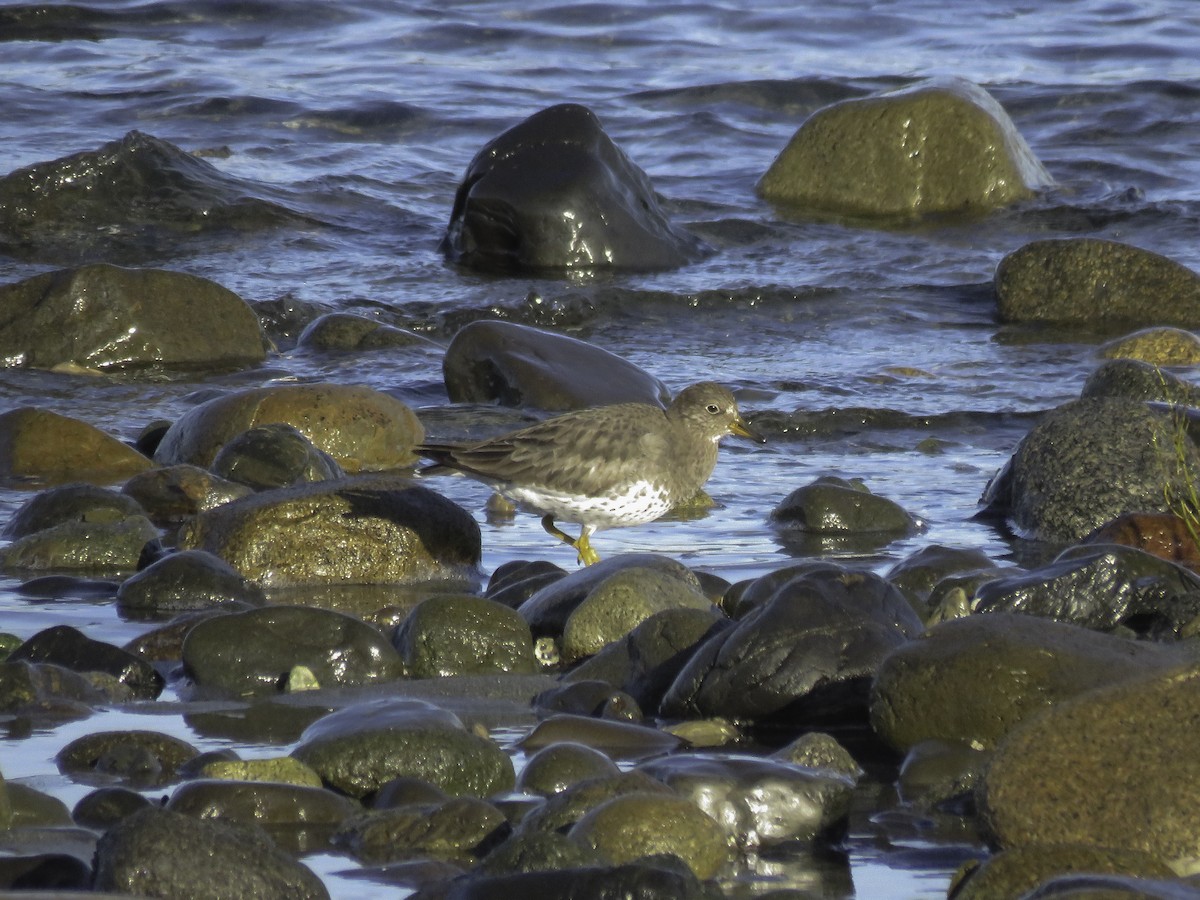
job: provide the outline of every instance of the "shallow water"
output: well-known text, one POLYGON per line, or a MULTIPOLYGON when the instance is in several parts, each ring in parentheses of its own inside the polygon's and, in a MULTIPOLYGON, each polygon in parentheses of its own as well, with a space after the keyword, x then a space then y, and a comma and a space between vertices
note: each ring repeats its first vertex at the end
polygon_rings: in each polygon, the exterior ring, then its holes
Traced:
MULTIPOLYGON (((369 315, 446 341, 464 321, 497 315, 579 336, 642 365, 673 388, 710 377, 737 387, 744 411, 769 427, 766 447, 728 441, 709 489, 722 506, 704 518, 604 533, 596 541, 601 554, 652 549, 737 581, 815 554, 851 559, 879 570, 928 543, 981 548, 998 559, 1027 552, 971 518, 983 488, 1039 412, 1078 395, 1103 334, 998 327, 987 284, 1001 256, 1033 238, 1086 235, 1126 240, 1200 269, 1200 118, 1200 17, 1187 0, 1129 3, 1082 0, 1038 5, 1005 1, 949 17, 943 2, 792 4, 786 9, 748 2, 455 3, 109 0, 89 5, 0 5, 0 169, 8 170, 94 148, 135 129, 206 155, 214 166, 294 214, 280 227, 178 234, 97 233, 75 251, 0 245, 0 282, 89 259, 180 269, 213 278, 254 302, 289 298, 369 315), (887 232, 826 221, 790 221, 754 195, 753 185, 807 114, 826 104, 930 76, 961 76, 982 85, 1001 102, 1058 185, 1038 200, 978 221, 887 232), (587 104, 630 158, 648 172, 675 218, 717 249, 711 257, 674 272, 561 279, 481 276, 447 267, 436 250, 458 182, 476 149, 537 109, 566 100, 587 104), (824 473, 860 478, 926 522, 921 535, 879 547, 789 546, 765 522, 784 494, 824 473)), ((298 380, 361 382, 390 392, 419 409, 446 404, 437 357, 397 349, 340 356, 285 347, 261 369, 199 379, 115 379, 15 370, 0 372, 0 409, 33 404, 77 416, 128 439, 152 419, 177 417, 196 390, 298 380)), ((916 836, 907 846, 885 845, 867 822, 848 844, 856 895, 942 897, 951 869, 916 836)), ((111 606, 84 601, 29 601, 0 579, 0 629, 24 636, 63 621, 118 644, 147 627, 118 620, 111 606)), ((512 559, 547 558, 571 567, 570 549, 553 546, 532 516, 494 524, 483 519, 484 487, 453 479, 438 486, 481 519, 485 573, 512 559)), ((4 775, 30 778, 71 802, 83 792, 59 778, 50 757, 77 732, 105 728, 114 711, 3 748, 4 775)), ((172 716, 155 716, 153 726, 207 743, 172 716)), ((0 490, 0 521, 29 495, 0 490)), ((325 874, 345 866, 332 858, 313 862, 325 874)))

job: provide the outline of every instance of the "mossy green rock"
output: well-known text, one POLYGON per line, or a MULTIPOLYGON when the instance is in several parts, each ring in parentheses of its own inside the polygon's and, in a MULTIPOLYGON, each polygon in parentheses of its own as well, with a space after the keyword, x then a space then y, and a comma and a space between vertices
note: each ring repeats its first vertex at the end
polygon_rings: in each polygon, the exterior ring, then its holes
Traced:
POLYGON ((185 463, 206 467, 211 466, 219 450, 233 437, 256 426, 279 423, 293 426, 319 449, 331 456, 347 472, 371 471, 409 466, 417 460, 412 448, 423 440, 424 432, 419 420, 409 407, 389 395, 365 386, 330 383, 278 385, 250 389, 212 399, 186 412, 167 431, 155 452, 155 461, 164 466, 185 463))
POLYGON ((85 422, 47 410, 31 407, 21 407, 0 414, 0 478, 30 480, 51 485, 72 481, 85 481, 104 484, 119 481, 151 468, 152 461, 116 438, 85 422))
POLYGON ((699 879, 713 878, 730 858, 730 849, 723 830, 713 819, 688 800, 678 796, 653 793, 631 793, 614 798, 590 811, 571 828, 569 837, 595 849, 617 864, 626 863, 657 854, 671 854, 683 860, 699 879))
POLYGON ((473 861, 476 851, 507 824, 505 816, 493 805, 475 797, 459 797, 431 806, 412 806, 383 810, 368 811, 347 822, 335 839, 335 843, 346 848, 361 861, 375 864, 417 857, 429 857, 466 862, 473 861))
POLYGON ((69 522, 106 523, 117 522, 130 517, 144 515, 144 510, 135 499, 113 490, 85 483, 73 483, 39 492, 19 507, 0 533, 6 537, 18 538, 69 522))
POLYGON ((1033 241, 1006 255, 997 266, 994 283, 999 318, 1005 322, 1126 323, 1196 327, 1200 322, 1200 275, 1177 262, 1147 250, 1119 242, 1092 238, 1070 238, 1033 241))
POLYGON ((342 584, 402 584, 441 578, 465 578, 475 572, 482 551, 479 526, 467 511, 429 489, 403 478, 377 475, 326 481, 263 492, 201 513, 179 532, 179 546, 213 552, 250 579, 267 586, 342 584))
POLYGON ((311 787, 322 787, 321 778, 312 769, 293 757, 273 757, 269 758, 242 760, 213 760, 200 767, 199 774, 205 778, 238 781, 261 781, 290 784, 311 787))
POLYGON ((267 826, 313 826, 320 825, 337 826, 361 811, 361 806, 353 800, 322 787, 258 781, 252 782, 201 779, 187 782, 177 788, 166 805, 167 809, 204 819, 212 819, 267 826))
POLYGON ((157 787, 174 781, 181 766, 197 755, 196 749, 187 742, 169 735, 151 731, 133 730, 97 732, 75 739, 62 748, 55 758, 60 771, 80 780, 98 780, 102 782, 125 780, 138 787, 157 787))
POLYGON ((1174 873, 1164 862, 1147 853, 1120 848, 1104 848, 1058 843, 1029 845, 1002 851, 978 864, 960 870, 951 889, 954 900, 1007 900, 1023 896, 1051 877, 1071 873, 1120 874, 1144 878, 1172 878, 1174 873))
POLYGON ((359 799, 396 777, 411 776, 430 782, 451 796, 489 796, 512 789, 516 780, 511 758, 492 740, 467 731, 455 715, 418 700, 382 699, 349 706, 323 717, 305 730, 293 755, 319 773, 327 785, 359 799))
POLYGON ((1146 328, 1107 342, 1099 347, 1098 354, 1105 358, 1124 358, 1135 359, 1155 365, 1190 366, 1200 364, 1200 338, 1192 332, 1168 326, 1146 328))
POLYGON ((526 792, 547 796, 559 793, 574 784, 591 779, 619 774, 620 770, 614 761, 599 750, 576 742, 565 741, 544 746, 530 757, 518 778, 517 788, 526 792))
POLYGON ((958 79, 921 82, 901 90, 860 99, 839 102, 817 111, 802 125, 756 186, 760 196, 770 201, 821 213, 902 221, 938 214, 981 214, 1028 198, 1053 182, 1000 105, 978 85, 958 79))
POLYGON ((311 671, 322 689, 385 682, 403 676, 402 663, 388 640, 379 630, 351 616, 317 607, 272 606, 208 619, 195 624, 182 644, 184 669, 202 688, 238 695, 277 693, 290 670, 302 665, 311 671))
POLYGON ((972 616, 941 623, 888 655, 875 675, 870 698, 870 719, 873 730, 893 747, 903 751, 920 742, 935 739, 990 748, 1022 722, 1055 703, 1122 678, 1134 677, 1181 664, 1187 657, 1175 646, 1127 639, 1060 622, 1027 615, 998 613, 972 616))
POLYGON ((620 570, 596 585, 570 614, 564 626, 562 652, 565 660, 569 662, 597 653, 606 646, 624 638, 641 623, 656 613, 679 608, 710 610, 713 604, 695 587, 693 579, 683 580, 657 568, 632 567, 620 570))
POLYGON ((73 570, 91 573, 131 572, 135 570, 145 545, 159 537, 159 530, 144 516, 139 515, 111 522, 67 522, 20 538, 0 551, 0 568, 26 571, 73 570))
POLYGON ((397 630, 394 643, 409 675, 415 678, 511 672, 525 674, 536 673, 540 668, 534 655, 533 640, 528 624, 515 610, 485 598, 463 595, 433 597, 423 601, 415 607, 397 630))
POLYGON ((256 314, 242 298, 215 282, 187 273, 153 269, 133 269, 98 263, 36 275, 18 283, 0 286, 0 308, 5 312, 0 324, 0 364, 46 369, 63 366, 110 371, 154 367, 182 369, 243 367, 265 360, 265 344, 256 314))
POLYGON ((1200 869, 1200 810, 1193 800, 1200 790, 1200 759, 1195 752, 1193 723, 1200 717, 1200 666, 1193 664, 1146 677, 1128 680, 1060 702, 1022 724, 999 743, 976 796, 985 833, 993 844, 1005 848, 1054 842, 1142 851, 1164 860, 1177 873, 1200 869))

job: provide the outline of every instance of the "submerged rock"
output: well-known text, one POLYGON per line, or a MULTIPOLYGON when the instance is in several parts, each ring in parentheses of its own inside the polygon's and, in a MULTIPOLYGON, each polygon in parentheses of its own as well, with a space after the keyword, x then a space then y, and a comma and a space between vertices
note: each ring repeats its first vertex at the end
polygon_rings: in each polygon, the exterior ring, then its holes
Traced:
POLYGON ((334 845, 348 850, 359 860, 370 863, 379 863, 405 859, 427 857, 470 863, 509 826, 505 816, 493 805, 475 797, 456 797, 429 804, 417 804, 364 812, 347 822, 334 838, 334 845))
POLYGON ((161 465, 187 463, 209 468, 222 447, 235 436, 256 426, 279 423, 293 426, 323 452, 330 454, 346 472, 395 468, 411 465, 417 459, 412 448, 425 437, 422 427, 416 416, 406 405, 387 394, 361 385, 319 383, 313 384, 278 385, 250 389, 215 398, 188 411, 169 428, 155 452, 155 461, 161 465))
POLYGON ((185 273, 155 269, 127 269, 103 263, 41 274, 14 284, 0 286, 0 307, 6 311, 0 322, 0 365, 45 369, 72 367, 109 372, 153 368, 190 370, 245 367, 265 360, 265 343, 256 314, 242 298, 213 281, 185 273))
POLYGON ((662 209, 648 177, 611 141, 590 109, 574 104, 561 104, 539 111, 490 142, 472 159, 456 196, 442 250, 450 261, 476 269, 500 272, 609 269, 651 270, 677 267, 701 257, 704 247, 697 239, 673 225, 662 209))
POLYGON ((324 314, 305 327, 298 339, 298 346, 326 352, 366 351, 389 348, 413 347, 441 353, 441 346, 422 335, 386 324, 364 316, 341 312, 324 314))
POLYGON ((777 531, 784 546, 800 555, 822 556, 832 549, 863 553, 918 532, 923 524, 893 500, 873 494, 861 481, 822 476, 809 484, 793 490, 770 513, 769 520, 777 531))
POLYGON ((55 758, 60 771, 82 781, 105 783, 123 781, 136 788, 147 789, 169 784, 178 778, 180 766, 197 756, 197 750, 185 741, 169 735, 151 731, 130 730, 123 731, 95 732, 76 739, 63 747, 55 758))
POLYGON ((717 886, 703 883, 684 865, 671 866, 659 857, 617 866, 572 864, 568 867, 508 873, 469 874, 447 885, 412 894, 412 900, 494 900, 501 897, 534 898, 541 900, 614 900, 618 898, 636 898, 640 900, 720 900, 724 895, 717 886))
POLYGON ((640 402, 666 406, 670 401, 670 393, 662 382, 629 361, 585 341, 515 323, 499 321, 477 321, 465 326, 456 333, 443 358, 443 375, 451 402, 496 403, 506 406, 558 411, 627 402, 640 402))
POLYGON ((860 99, 842 101, 817 111, 802 125, 757 184, 758 194, 768 200, 822 213, 903 221, 944 214, 980 214, 1029 198, 1053 182, 999 103, 979 86, 961 79, 923 81, 900 90, 860 99))
POLYGON ((22 407, 0 413, 0 478, 7 480, 31 480, 41 483, 57 484, 78 480, 104 484, 122 480, 150 468, 154 463, 135 449, 91 425, 77 419, 35 407, 22 407))
POLYGON ((1200 275, 1159 254, 1123 243, 1093 238, 1038 239, 1006 255, 995 269, 994 284, 999 318, 1005 322, 1133 323, 1147 325, 1175 325, 1186 329, 1200 324, 1200 275))

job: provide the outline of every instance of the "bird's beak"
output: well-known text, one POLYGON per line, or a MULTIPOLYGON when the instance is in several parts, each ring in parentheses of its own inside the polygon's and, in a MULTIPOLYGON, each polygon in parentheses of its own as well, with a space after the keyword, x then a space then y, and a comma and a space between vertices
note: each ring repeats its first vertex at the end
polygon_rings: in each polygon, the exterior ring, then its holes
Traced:
POLYGON ((730 424, 730 431, 735 435, 748 438, 758 443, 766 443, 766 438, 750 427, 743 418, 739 416, 730 424))

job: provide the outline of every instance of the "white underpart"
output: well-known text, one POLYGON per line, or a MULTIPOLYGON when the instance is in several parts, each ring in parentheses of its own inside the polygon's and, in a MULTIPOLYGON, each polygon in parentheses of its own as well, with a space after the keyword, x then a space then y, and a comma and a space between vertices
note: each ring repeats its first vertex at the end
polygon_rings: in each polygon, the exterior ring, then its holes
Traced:
POLYGON ((499 491, 516 504, 543 515, 550 515, 556 520, 581 524, 585 522, 595 530, 639 524, 657 519, 668 511, 671 505, 662 486, 643 480, 629 485, 626 489, 597 496, 581 496, 534 486, 503 486, 499 491))

